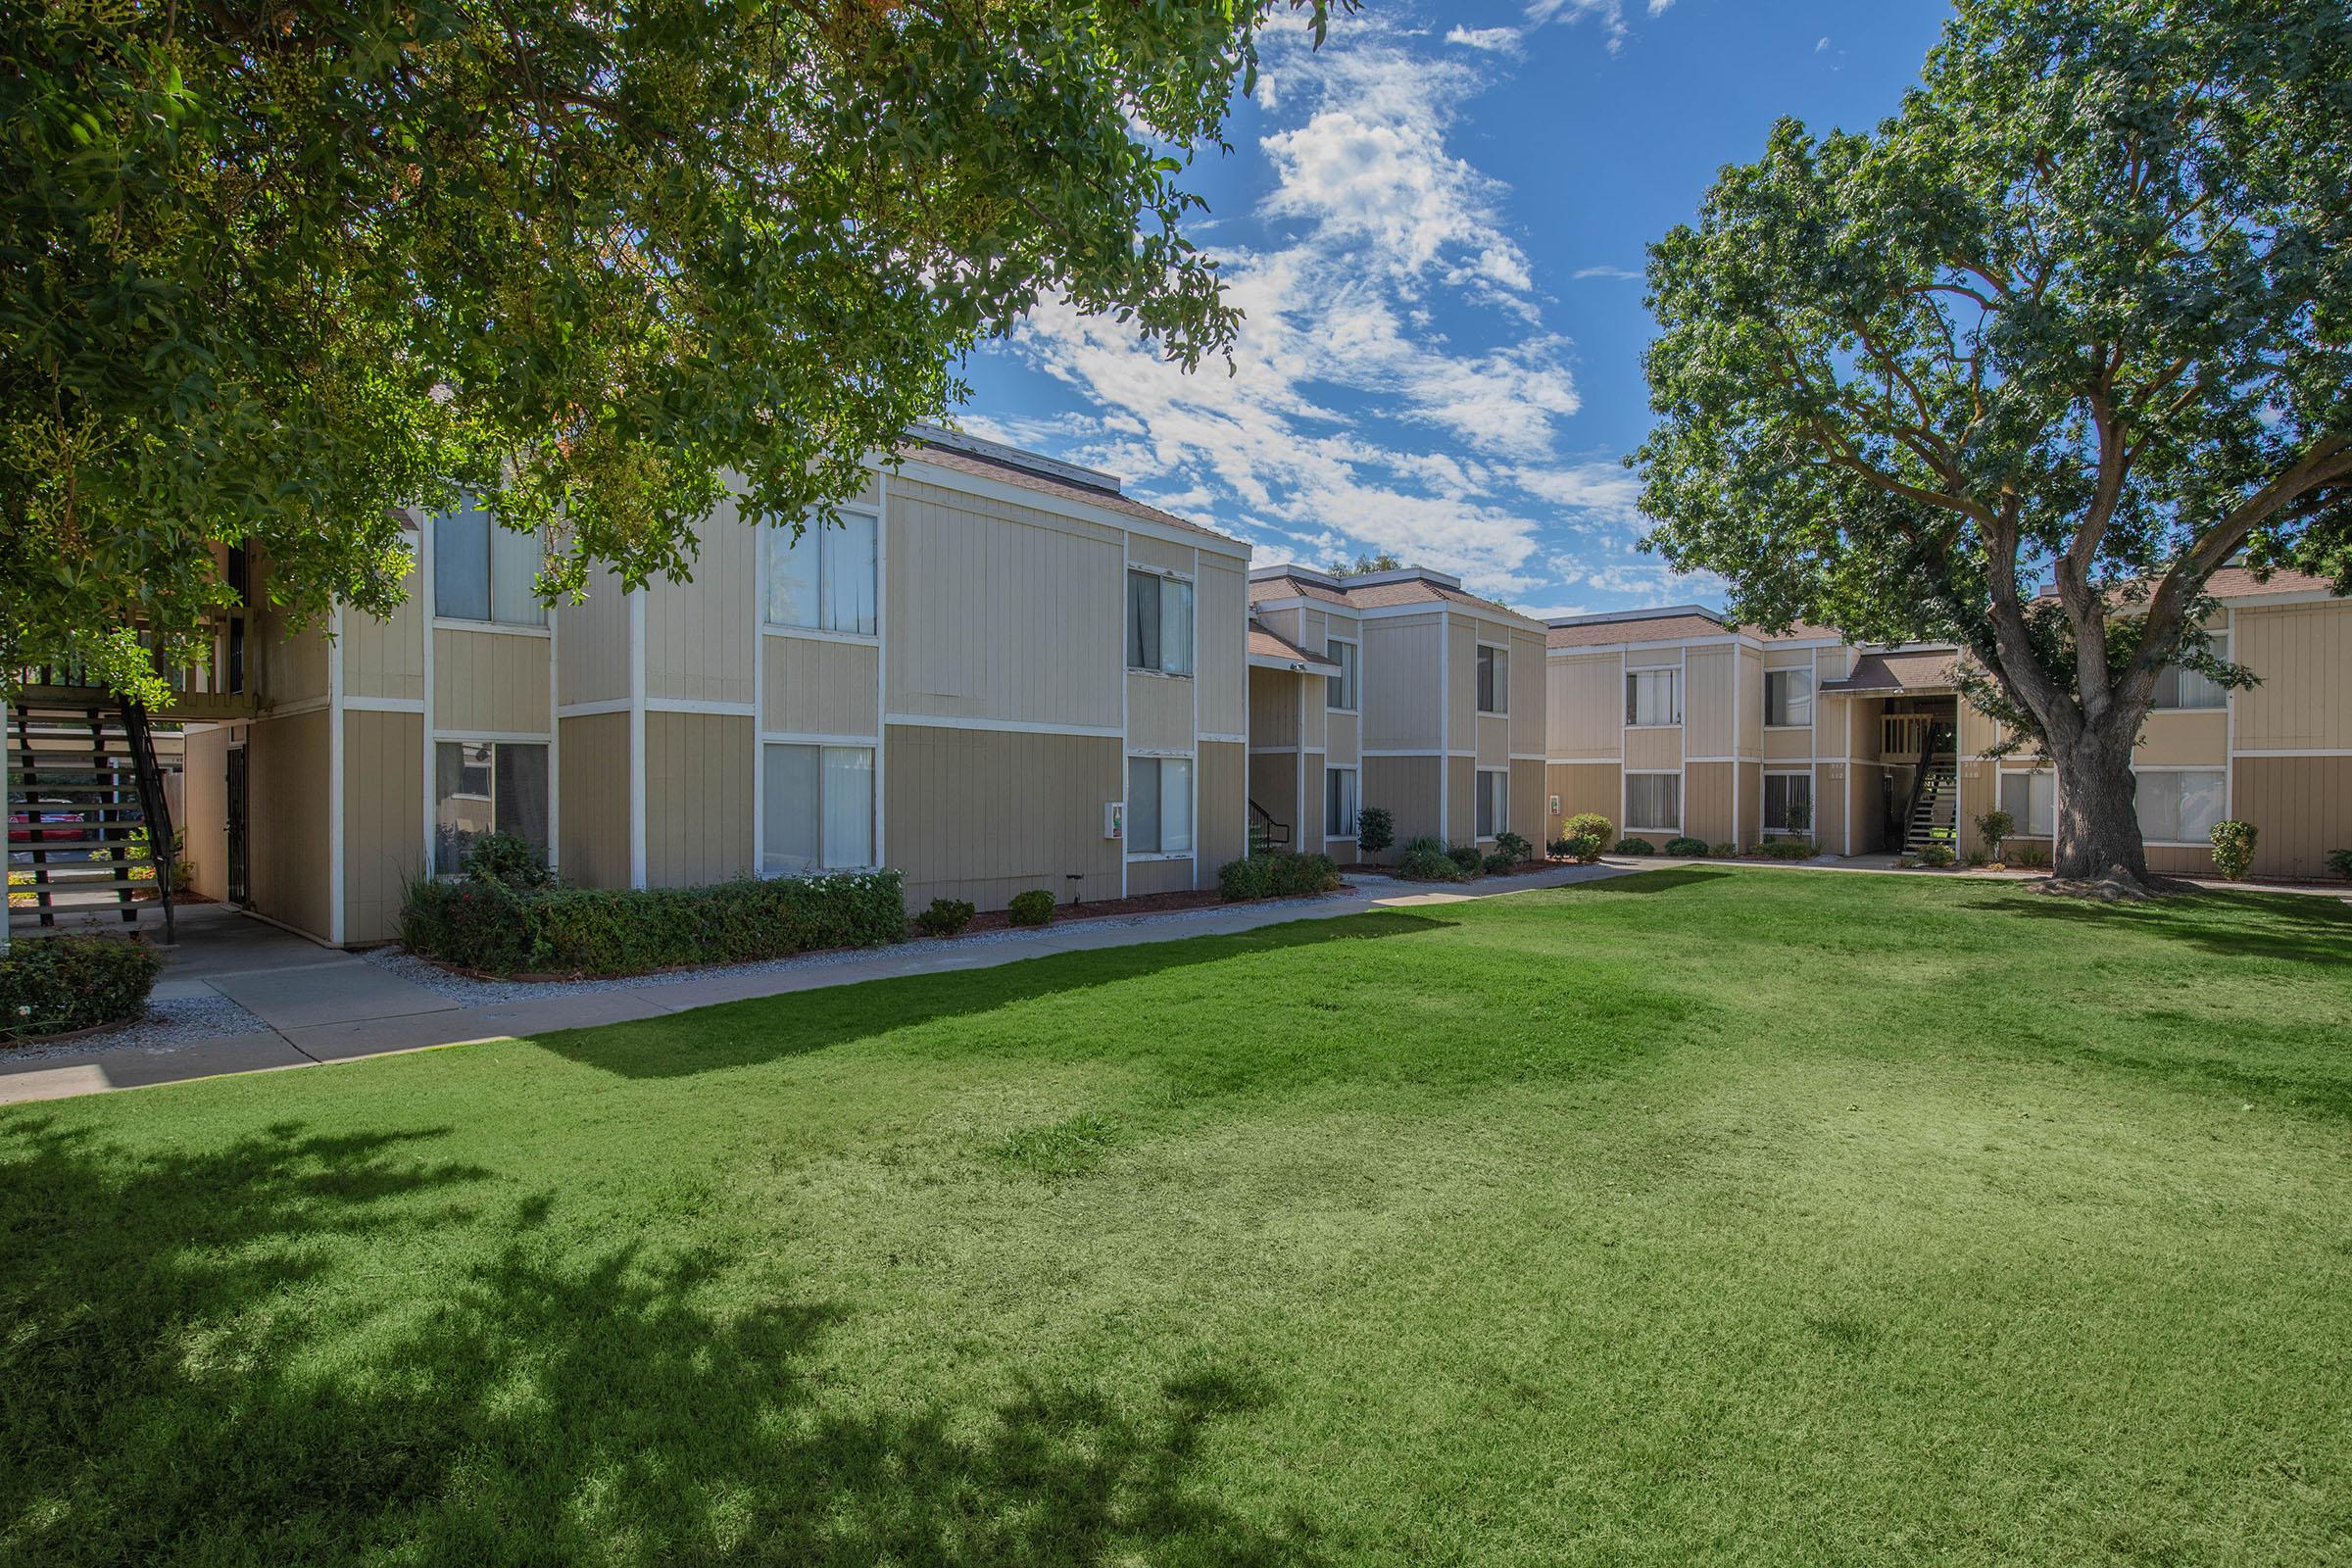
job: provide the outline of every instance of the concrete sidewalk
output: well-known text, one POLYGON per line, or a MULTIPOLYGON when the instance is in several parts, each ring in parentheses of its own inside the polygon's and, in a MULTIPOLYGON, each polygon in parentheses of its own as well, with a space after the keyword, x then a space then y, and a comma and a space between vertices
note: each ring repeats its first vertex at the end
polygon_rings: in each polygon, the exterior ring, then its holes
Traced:
POLYGON ((17 1060, 0 1054, 0 1104, 329 1062, 644 1019, 732 1002, 897 977, 985 968, 1059 954, 1233 934, 1295 921, 1338 918, 1374 909, 1456 903, 1588 882, 1650 868, 1622 863, 1561 867, 1456 888, 1430 889, 1382 876, 1349 874, 1354 891, 1322 900, 1070 922, 1043 928, 732 967, 576 986, 551 983, 543 995, 515 995, 522 987, 487 986, 500 1000, 470 1005, 354 954, 332 951, 219 906, 181 911, 183 929, 157 989, 158 1002, 206 990, 239 1004, 262 1027, 156 1047, 103 1036, 37 1049, 17 1060))

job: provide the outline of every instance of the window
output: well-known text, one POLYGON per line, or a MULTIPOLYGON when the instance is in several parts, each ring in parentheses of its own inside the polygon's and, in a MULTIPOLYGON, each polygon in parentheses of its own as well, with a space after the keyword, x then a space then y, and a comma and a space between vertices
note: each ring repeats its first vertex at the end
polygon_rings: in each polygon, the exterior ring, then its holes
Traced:
POLYGON ((1636 727, 1680 725, 1682 719, 1680 701, 1681 670, 1663 669, 1628 671, 1627 676, 1627 725, 1636 727))
POLYGON ((874 754, 871 748, 780 744, 763 747, 761 872, 766 875, 791 875, 860 868, 873 865, 874 754))
MULTIPOLYGON (((2207 675, 2173 664, 2158 671, 2151 707, 2156 710, 2219 710, 2227 708, 2228 690, 2207 675)), ((2215 657, 2226 661, 2229 656, 2227 639, 2216 638, 2212 647, 2215 657)))
POLYGON ((486 512, 468 505, 434 519, 434 615, 511 625, 545 626, 547 610, 536 594, 535 580, 544 561, 537 535, 497 526, 486 512))
POLYGON ((1152 670, 1173 675, 1191 675, 1194 670, 1194 591, 1192 583, 1147 571, 1128 571, 1128 666, 1133 669, 1152 670))
POLYGON ((514 835, 547 852, 549 848, 548 746, 541 744, 442 741, 435 748, 436 797, 433 868, 442 875, 459 872, 465 855, 481 836, 493 832, 514 835))
POLYGON ((1636 830, 1679 832, 1681 825, 1681 776, 1677 773, 1629 773, 1625 778, 1627 827, 1629 832, 1636 830))
POLYGON ((1327 678, 1327 709, 1334 710, 1355 711, 1358 705, 1357 689, 1359 650, 1357 644, 1351 641, 1333 639, 1327 641, 1326 656, 1340 666, 1339 671, 1327 678))
POLYGON ((1812 824, 1811 806, 1812 779, 1810 773, 1767 773, 1763 780, 1763 826, 1767 832, 1801 833, 1809 830, 1812 824))
POLYGON ((2031 772, 2004 772, 2000 779, 2000 808, 2012 817, 2015 832, 2022 836, 2054 837, 2055 779, 2053 773, 2045 770, 2031 772))
POLYGON ((1493 838, 1509 830, 1507 803, 1508 797, 1508 774, 1506 770, 1480 770, 1476 776, 1476 836, 1483 839, 1493 838))
POLYGON ((1764 677, 1765 724, 1769 727, 1807 727, 1811 724, 1812 675, 1807 669, 1767 670, 1764 677))
POLYGON ((1193 808, 1193 763, 1190 758, 1130 757, 1128 765, 1129 783, 1126 816, 1126 847, 1130 856, 1190 854, 1192 847, 1193 808))
POLYGON ((1508 701, 1508 654, 1503 649, 1482 645, 1477 648, 1477 710, 1482 713, 1497 714, 1506 712, 1508 701))
POLYGON ((1325 801, 1324 831, 1327 838, 1353 838, 1358 831, 1359 776, 1356 769, 1332 767, 1325 770, 1325 801))
POLYGON ((2135 806, 2144 840, 2151 842, 2204 844, 2225 810, 2226 772, 2218 770, 2150 770, 2136 774, 2135 806))
POLYGON ((837 524, 821 526, 810 516, 797 538, 782 528, 765 530, 764 613, 766 624, 872 636, 878 631, 877 516, 871 512, 842 510, 837 524))

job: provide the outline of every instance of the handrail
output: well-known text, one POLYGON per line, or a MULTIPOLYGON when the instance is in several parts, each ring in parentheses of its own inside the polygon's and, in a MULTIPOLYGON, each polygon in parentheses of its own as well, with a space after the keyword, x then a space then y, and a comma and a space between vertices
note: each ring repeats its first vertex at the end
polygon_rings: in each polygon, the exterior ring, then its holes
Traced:
POLYGON ((1908 799, 1899 819, 1892 827, 1898 841, 1907 840, 1928 776, 1929 766, 1933 759, 1936 725, 1932 721, 1921 726, 1921 747, 1908 799))
POLYGON ((1277 821, 1268 810, 1253 800, 1249 800, 1248 805, 1251 817, 1258 826, 1265 847, 1269 849, 1288 846, 1292 841, 1292 832, 1289 824, 1277 821))
POLYGON ((148 858, 155 874, 157 897, 163 910, 166 943, 175 942, 173 909, 174 833, 144 706, 126 698, 120 705, 127 746, 131 756, 142 819, 147 831, 148 858))

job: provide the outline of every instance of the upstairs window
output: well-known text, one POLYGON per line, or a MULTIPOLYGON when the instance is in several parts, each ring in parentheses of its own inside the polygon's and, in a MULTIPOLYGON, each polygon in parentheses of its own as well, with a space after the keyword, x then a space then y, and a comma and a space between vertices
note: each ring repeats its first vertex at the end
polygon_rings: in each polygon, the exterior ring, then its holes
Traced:
MULTIPOLYGON (((2173 664, 2158 671, 2151 707, 2156 710, 2222 710, 2228 706, 2228 690, 2207 675, 2173 664)), ((2213 648, 2214 656, 2225 661, 2229 658, 2227 639, 2215 638, 2213 648)))
POLYGON ((536 579, 544 562, 538 536, 498 526, 485 511, 468 505, 434 519, 434 612, 436 616, 518 626, 545 626, 547 609, 536 593, 536 579))
POLYGON ((873 512, 843 509, 836 524, 822 525, 811 515, 797 538, 784 528, 766 530, 764 573, 764 618, 768 625, 871 636, 878 632, 877 517, 873 512))
POLYGON ((1508 654, 1502 648, 1482 645, 1477 648, 1477 710, 1482 713, 1500 714, 1507 711, 1508 692, 1508 654))
POLYGON ((1767 726, 1780 728, 1808 727, 1812 722, 1812 673, 1802 669, 1777 669, 1766 671, 1764 678, 1764 721, 1767 726))
POLYGON ((1194 671, 1194 588, 1190 582, 1149 571, 1128 571, 1127 667, 1175 675, 1191 675, 1194 671))
POLYGON ((1338 672, 1327 677, 1327 709, 1338 711, 1355 711, 1358 706, 1357 682, 1359 650, 1355 642, 1335 639, 1327 641, 1326 656, 1340 666, 1338 672))
POLYGON ((1678 726, 1682 721, 1681 697, 1681 670, 1672 668, 1629 671, 1626 677, 1626 724, 1632 727, 1678 726))

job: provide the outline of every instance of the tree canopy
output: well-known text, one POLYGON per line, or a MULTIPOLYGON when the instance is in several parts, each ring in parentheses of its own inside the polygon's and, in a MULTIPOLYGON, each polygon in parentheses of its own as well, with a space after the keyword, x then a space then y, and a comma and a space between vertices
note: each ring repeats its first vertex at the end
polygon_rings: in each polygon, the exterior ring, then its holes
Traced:
POLYGON ((2161 665, 2183 662, 2238 682, 2199 630, 2210 574, 2229 560, 2302 565, 2352 591, 2352 13, 2343 0, 1962 0, 1918 87, 1875 133, 1815 136, 1785 120, 1758 161, 1724 170, 1693 222, 1653 247, 1649 301, 1662 328, 1645 361, 1659 423, 1639 456, 1653 542, 1678 567, 1721 573, 1740 616, 1769 624, 1814 619, 1867 640, 1956 638, 1984 668, 1987 701, 2069 770, 2123 768, 2161 665))
POLYGON ((225 595, 214 549, 233 542, 268 553, 270 594, 304 614, 340 601, 379 613, 398 601, 399 509, 478 495, 505 526, 546 530, 549 594, 576 589, 589 562, 609 563, 630 583, 687 566, 693 526, 739 472, 747 517, 787 522, 853 493, 863 458, 952 403, 958 355, 1049 297, 1116 316, 1188 368, 1226 349, 1237 324, 1211 261, 1185 239, 1191 149, 1220 142, 1231 91, 1253 74, 1260 32, 1276 10, 1303 9, 1319 38, 1329 0, 1137 6, 1112 0, 943 0, 862 5, 548 0, 95 5, 34 0, 0 22, 10 69, 0 76, 0 497, 10 537, 0 560, 6 667, 31 657, 78 659, 119 684, 140 673, 134 627, 181 650, 225 595))

